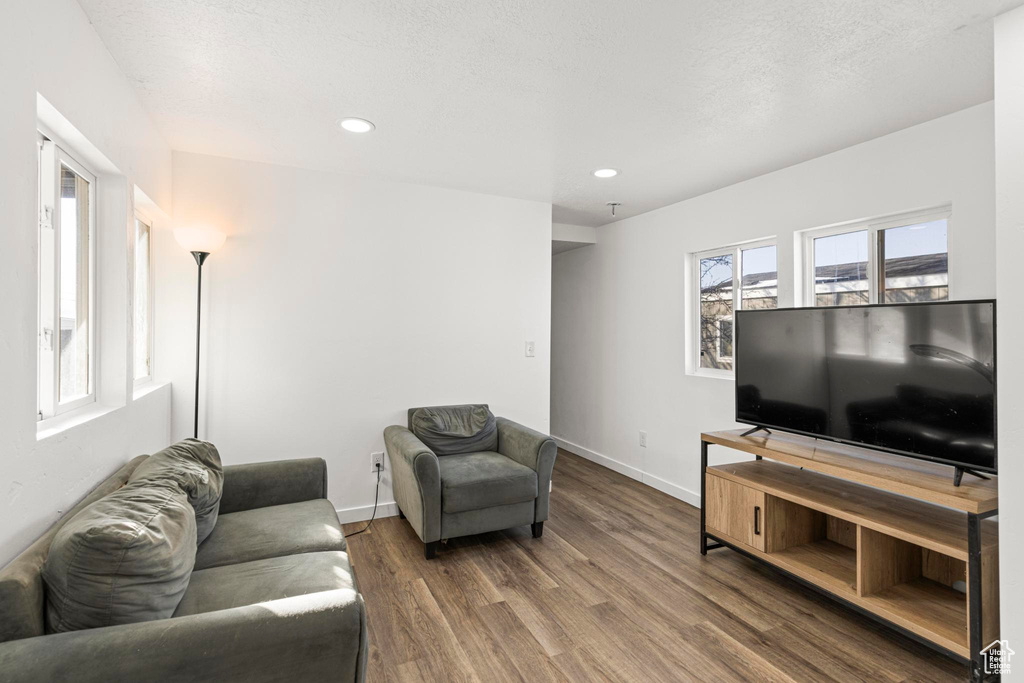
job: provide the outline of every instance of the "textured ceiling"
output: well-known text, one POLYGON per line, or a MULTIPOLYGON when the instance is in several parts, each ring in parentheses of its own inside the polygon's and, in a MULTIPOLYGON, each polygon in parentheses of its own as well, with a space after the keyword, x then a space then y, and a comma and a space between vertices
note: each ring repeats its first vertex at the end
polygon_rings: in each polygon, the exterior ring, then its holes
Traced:
POLYGON ((628 217, 992 99, 992 17, 1024 0, 739 0, 733 1, 523 0, 79 0, 173 149, 318 169, 324 169, 552 202, 556 221, 594 226, 611 221, 606 201, 622 201, 617 218, 628 217), (374 120, 378 130, 362 137, 340 132, 335 122, 345 115, 374 120), (590 171, 606 165, 622 169, 620 177, 599 181, 590 171))

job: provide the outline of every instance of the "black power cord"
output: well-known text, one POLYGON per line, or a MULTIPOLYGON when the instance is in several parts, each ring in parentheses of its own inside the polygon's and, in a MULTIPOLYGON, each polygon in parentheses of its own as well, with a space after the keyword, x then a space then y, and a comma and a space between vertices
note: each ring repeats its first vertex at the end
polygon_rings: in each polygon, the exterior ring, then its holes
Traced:
POLYGON ((377 470, 377 479, 375 493, 375 499, 373 512, 371 518, 368 523, 364 528, 349 534, 345 535, 345 539, 362 533, 368 530, 374 520, 376 513, 378 503, 379 487, 382 467, 380 462, 376 464, 377 470))

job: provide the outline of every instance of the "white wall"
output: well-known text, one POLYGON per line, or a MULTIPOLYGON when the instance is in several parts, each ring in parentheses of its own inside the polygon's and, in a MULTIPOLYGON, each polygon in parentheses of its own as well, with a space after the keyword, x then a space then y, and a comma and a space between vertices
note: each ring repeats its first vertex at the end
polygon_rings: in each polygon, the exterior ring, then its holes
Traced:
POLYGON ((1024 480, 1024 399, 1024 359, 1019 351, 1024 328, 1020 307, 1008 304, 1017 301, 1021 274, 1020 254, 1024 253, 1024 7, 997 17, 995 24, 995 132, 997 275, 997 292, 1002 305, 999 311, 997 346, 1009 352, 1000 353, 998 390, 1000 526, 1001 637, 1006 638, 1017 654, 1011 665, 1014 671, 1013 680, 1024 680, 1024 584, 1020 570, 1024 563, 1024 546, 1016 540, 1024 527, 1024 499, 1021 495, 1021 484, 1024 480))
MULTIPOLYGON (((328 459, 331 499, 346 519, 367 519, 374 494, 369 454, 383 449, 382 429, 391 424, 405 424, 407 407, 485 401, 495 412, 545 432, 549 427, 550 262, 551 222, 549 204, 182 153, 174 153, 174 216, 177 224, 207 223, 231 234, 224 248, 211 256, 204 268, 205 387, 199 433, 218 445, 225 463, 317 456, 328 459), (536 342, 536 357, 525 358, 524 342, 536 342)), ((188 274, 158 294, 158 311, 165 323, 156 353, 175 367, 173 435, 178 438, 191 432, 192 410, 191 386, 194 345, 194 261, 186 252, 161 244, 164 271, 188 274), (168 331, 166 320, 180 320, 176 330, 168 331)), ((393 501, 387 476, 380 501, 393 501)))
POLYGON ((96 484, 133 456, 165 446, 169 428, 169 389, 165 386, 136 401, 129 395, 128 357, 127 200, 136 184, 163 207, 171 204, 171 154, 75 0, 37 0, 0 3, 0 130, 0 285, 0 565, 10 560, 96 484), (37 265, 36 146, 37 92, 47 99, 105 158, 99 195, 112 201, 100 207, 98 230, 99 326, 112 332, 100 354, 102 416, 37 441, 36 424, 36 293, 37 265))
POLYGON ((949 235, 951 293, 956 299, 995 296, 993 105, 988 103, 770 174, 649 213, 600 227, 595 247, 565 252, 553 257, 552 433, 595 459, 693 503, 699 500, 699 432, 733 427, 733 381, 685 374, 685 313, 689 292, 684 268, 689 253, 742 241, 775 236, 779 240, 780 306, 793 305, 794 231, 952 202, 953 210, 949 235), (648 431, 648 448, 639 448, 638 431, 648 431))

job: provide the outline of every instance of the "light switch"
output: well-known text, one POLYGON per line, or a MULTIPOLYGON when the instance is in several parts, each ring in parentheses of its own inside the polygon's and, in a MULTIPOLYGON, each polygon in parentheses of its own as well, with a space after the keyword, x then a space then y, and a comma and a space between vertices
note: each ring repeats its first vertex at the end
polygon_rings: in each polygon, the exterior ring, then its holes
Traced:
POLYGON ((535 357, 535 341, 527 341, 525 344, 525 357, 535 357))

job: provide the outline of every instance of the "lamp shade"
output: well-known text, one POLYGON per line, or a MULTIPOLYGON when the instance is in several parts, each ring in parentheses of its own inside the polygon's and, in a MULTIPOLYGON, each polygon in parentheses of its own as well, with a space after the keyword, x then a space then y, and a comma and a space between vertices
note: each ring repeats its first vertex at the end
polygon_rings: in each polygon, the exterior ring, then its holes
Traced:
POLYGON ((179 245, 190 252, 199 252, 212 253, 221 247, 226 239, 226 234, 218 230, 199 227, 179 227, 174 230, 174 236, 179 245))

